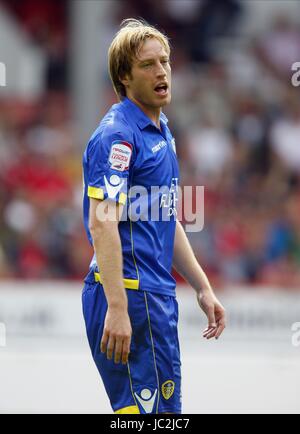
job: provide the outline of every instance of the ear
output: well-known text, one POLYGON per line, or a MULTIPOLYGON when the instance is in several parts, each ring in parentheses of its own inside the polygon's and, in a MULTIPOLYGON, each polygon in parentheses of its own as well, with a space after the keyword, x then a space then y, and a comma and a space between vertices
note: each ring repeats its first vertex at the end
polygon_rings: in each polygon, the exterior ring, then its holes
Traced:
POLYGON ((125 74, 123 77, 119 77, 121 83, 126 87, 128 87, 130 83, 130 76, 129 74, 125 74))
POLYGON ((124 80, 120 80, 121 82, 124 86, 126 89, 129 85, 129 83, 127 79, 122 79, 124 80))

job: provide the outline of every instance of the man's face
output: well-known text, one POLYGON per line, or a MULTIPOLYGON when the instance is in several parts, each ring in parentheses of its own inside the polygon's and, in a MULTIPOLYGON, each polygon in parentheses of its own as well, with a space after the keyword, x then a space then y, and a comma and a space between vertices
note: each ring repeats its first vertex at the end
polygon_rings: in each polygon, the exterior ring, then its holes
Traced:
POLYGON ((170 103, 171 99, 171 69, 169 60, 169 56, 162 44, 156 38, 152 38, 146 40, 138 52, 137 58, 133 62, 132 68, 130 76, 127 76, 123 82, 126 86, 127 96, 132 98, 144 106, 151 108, 160 108, 170 103))

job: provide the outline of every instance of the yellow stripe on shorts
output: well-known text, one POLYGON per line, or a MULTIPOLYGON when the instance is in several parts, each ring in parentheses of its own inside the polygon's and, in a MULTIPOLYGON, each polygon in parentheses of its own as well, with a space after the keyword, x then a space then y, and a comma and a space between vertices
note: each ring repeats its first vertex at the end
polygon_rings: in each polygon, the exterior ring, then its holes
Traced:
POLYGON ((134 405, 132 406, 130 406, 122 408, 116 411, 115 410, 115 414, 140 414, 140 412, 138 406, 134 405))

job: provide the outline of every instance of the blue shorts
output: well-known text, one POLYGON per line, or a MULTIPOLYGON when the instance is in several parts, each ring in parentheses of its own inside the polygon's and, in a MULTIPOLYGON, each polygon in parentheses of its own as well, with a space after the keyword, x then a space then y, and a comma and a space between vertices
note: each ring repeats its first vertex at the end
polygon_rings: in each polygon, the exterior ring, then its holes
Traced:
POLYGON ((178 305, 175 297, 161 295, 138 290, 127 290, 129 315, 131 320, 132 336, 128 365, 115 364, 113 360, 107 360, 106 354, 101 353, 100 346, 107 307, 106 299, 102 285, 90 280, 86 280, 82 295, 83 309, 88 339, 94 360, 102 379, 113 410, 117 413, 143 413, 181 413, 181 368, 179 344, 177 331, 178 317, 178 305))

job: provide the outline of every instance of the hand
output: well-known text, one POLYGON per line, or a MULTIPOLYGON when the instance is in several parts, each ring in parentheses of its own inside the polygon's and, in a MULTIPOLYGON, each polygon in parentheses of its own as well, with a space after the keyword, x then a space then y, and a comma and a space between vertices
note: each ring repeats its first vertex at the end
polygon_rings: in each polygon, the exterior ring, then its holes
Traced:
POLYGON ((197 299, 200 306, 206 315, 208 319, 208 326, 203 332, 203 337, 207 339, 213 338, 218 339, 222 333, 226 326, 225 310, 212 291, 205 291, 197 294, 197 299))
POLYGON ((128 362, 128 356, 129 356, 132 331, 130 320, 127 310, 123 308, 108 308, 106 315, 103 334, 100 347, 102 353, 107 353, 107 359, 111 361, 114 353, 114 361, 117 365, 121 360, 124 365, 128 362))

